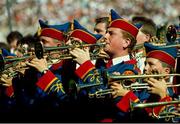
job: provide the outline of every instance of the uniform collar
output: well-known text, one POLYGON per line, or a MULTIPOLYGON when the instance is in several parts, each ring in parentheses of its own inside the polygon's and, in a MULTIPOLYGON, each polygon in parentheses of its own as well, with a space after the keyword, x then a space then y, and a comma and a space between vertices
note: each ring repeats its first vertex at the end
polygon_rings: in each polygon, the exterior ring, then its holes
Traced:
POLYGON ((117 57, 113 59, 112 60, 112 64, 115 65, 120 63, 124 61, 129 61, 130 60, 130 56, 128 55, 124 55, 126 56, 117 57))

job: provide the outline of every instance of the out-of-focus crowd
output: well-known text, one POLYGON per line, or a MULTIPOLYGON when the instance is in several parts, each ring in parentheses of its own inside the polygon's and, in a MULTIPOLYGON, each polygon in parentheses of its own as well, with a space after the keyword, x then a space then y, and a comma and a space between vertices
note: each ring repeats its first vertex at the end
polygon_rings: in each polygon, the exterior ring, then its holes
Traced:
POLYGON ((93 29, 94 19, 99 16, 107 15, 111 7, 117 10, 123 17, 130 18, 135 15, 141 15, 151 17, 157 25, 168 21, 169 22, 177 23, 178 15, 180 11, 180 6, 178 6, 180 3, 178 0, 121 0, 82 0, 1 0, 0 3, 0 42, 4 42, 5 38, 9 32, 8 14, 7 9, 7 1, 9 1, 10 15, 10 21, 12 25, 12 30, 17 30, 26 34, 31 33, 38 27, 37 20, 41 18, 49 21, 49 24, 62 23, 68 20, 72 20, 74 18, 79 19, 80 24, 86 25, 89 29, 93 29))

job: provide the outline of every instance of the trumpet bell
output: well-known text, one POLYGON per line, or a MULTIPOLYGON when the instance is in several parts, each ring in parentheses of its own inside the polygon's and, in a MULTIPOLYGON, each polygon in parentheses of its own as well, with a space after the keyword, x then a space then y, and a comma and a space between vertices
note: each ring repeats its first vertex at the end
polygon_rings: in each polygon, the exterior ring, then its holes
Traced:
POLYGON ((42 53, 44 53, 42 44, 38 42, 36 43, 35 44, 35 48, 34 46, 35 50, 35 54, 38 59, 39 59, 43 58, 44 54, 42 53))

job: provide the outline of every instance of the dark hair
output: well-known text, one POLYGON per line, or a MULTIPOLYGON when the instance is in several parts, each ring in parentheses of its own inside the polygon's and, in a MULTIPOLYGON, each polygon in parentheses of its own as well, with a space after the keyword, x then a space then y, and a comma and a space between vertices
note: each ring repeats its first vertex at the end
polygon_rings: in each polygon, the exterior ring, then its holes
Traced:
POLYGON ((9 33, 7 37, 7 42, 8 44, 12 43, 15 39, 20 40, 23 36, 20 32, 16 31, 13 31, 9 33))
POLYGON ((147 18, 143 16, 134 16, 132 19, 132 23, 138 23, 145 22, 145 21, 147 18))
POLYGON ((140 31, 144 33, 145 34, 149 34, 150 36, 151 37, 156 36, 156 32, 157 30, 156 25, 152 19, 141 16, 136 16, 132 18, 132 22, 135 24, 138 23, 142 24, 142 28, 141 26, 140 31))
POLYGON ((101 18, 96 18, 95 22, 97 26, 98 23, 106 23, 106 29, 108 27, 109 23, 109 17, 99 17, 101 18))
POLYGON ((38 40, 36 37, 29 34, 30 35, 27 35, 21 39, 19 41, 18 39, 17 45, 21 45, 26 44, 31 48, 34 47, 34 44, 39 41, 38 40))

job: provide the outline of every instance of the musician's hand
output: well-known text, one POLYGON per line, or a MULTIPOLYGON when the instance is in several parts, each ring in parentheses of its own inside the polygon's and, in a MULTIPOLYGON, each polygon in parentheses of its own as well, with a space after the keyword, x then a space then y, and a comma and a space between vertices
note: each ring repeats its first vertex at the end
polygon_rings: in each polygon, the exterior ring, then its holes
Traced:
POLYGON ((87 61, 90 60, 89 48, 79 49, 81 48, 74 48, 71 52, 70 50, 70 54, 71 54, 75 57, 77 58, 73 59, 78 62, 80 64, 82 64, 87 61))
POLYGON ((106 59, 110 59, 110 56, 103 50, 105 49, 100 49, 99 56, 106 59))
POLYGON ((165 80, 163 79, 159 80, 152 78, 150 78, 147 80, 146 81, 150 86, 148 89, 149 92, 153 94, 157 94, 158 95, 162 98, 166 97, 167 93, 167 85, 165 80))
POLYGON ((26 63, 26 64, 35 68, 40 72, 44 72, 43 71, 48 69, 48 66, 46 58, 40 59, 34 58, 36 59, 31 60, 31 61, 26 63))
POLYGON ((4 86, 8 86, 7 87, 12 85, 12 79, 14 78, 10 77, 12 78, 8 78, 8 75, 4 74, 2 74, 0 79, 0 83, 4 86))
POLYGON ((24 62, 19 62, 16 67, 17 67, 17 70, 15 70, 23 74, 24 74, 26 69, 27 69, 26 66, 27 68, 27 64, 24 62))
POLYGON ((123 88, 123 86, 121 84, 116 82, 112 82, 110 88, 114 90, 114 92, 112 94, 113 98, 115 98, 119 96, 124 96, 130 91, 128 90, 123 88))

